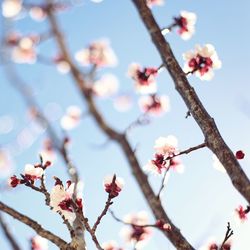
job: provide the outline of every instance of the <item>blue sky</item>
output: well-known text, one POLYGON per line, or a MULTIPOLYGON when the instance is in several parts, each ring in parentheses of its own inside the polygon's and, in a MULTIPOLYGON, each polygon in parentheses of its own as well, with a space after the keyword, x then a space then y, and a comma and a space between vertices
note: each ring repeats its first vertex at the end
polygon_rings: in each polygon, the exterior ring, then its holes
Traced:
MULTIPOLYGON (((198 15, 196 33, 191 40, 184 41, 174 32, 167 37, 179 62, 183 66, 182 53, 193 48, 195 44, 203 44, 210 43, 214 45, 222 62, 222 69, 215 71, 214 80, 204 83, 191 75, 190 80, 208 111, 215 119, 224 138, 233 151, 241 149, 246 153, 245 159, 241 161, 243 168, 249 177, 250 151, 250 116, 249 79, 248 75, 250 56, 248 31, 250 22, 249 12, 250 4, 247 0, 238 1, 228 0, 215 1, 201 0, 167 0, 164 6, 152 8, 156 18, 162 28, 170 23, 173 16, 178 15, 181 10, 193 11, 198 15)), ((98 4, 86 0, 80 6, 58 15, 68 45, 72 54, 84 47, 92 41, 102 38, 108 38, 120 62, 116 68, 106 68, 97 72, 100 76, 104 73, 113 73, 119 78, 121 91, 132 93, 134 104, 133 108, 125 113, 119 113, 113 108, 112 100, 97 100, 98 105, 109 124, 121 131, 127 127, 140 113, 137 103, 138 96, 133 93, 133 82, 126 75, 128 65, 132 62, 138 62, 145 66, 160 66, 161 60, 131 1, 106 0, 98 4)), ((233 211, 240 204, 246 205, 245 201, 232 186, 227 176, 213 169, 212 164, 212 154, 206 148, 181 158, 187 170, 182 175, 172 172, 162 201, 170 217, 194 246, 198 247, 209 237, 214 235, 220 243, 224 236, 227 221, 233 221, 233 211)), ((115 172, 126 180, 126 184, 122 193, 114 202, 113 209, 119 217, 131 212, 149 210, 131 173, 125 158, 119 148, 113 143, 98 149, 94 146, 105 142, 106 138, 97 127, 91 118, 87 116, 77 128, 69 132, 73 142, 69 152, 80 171, 85 185, 84 192, 84 205, 87 217, 93 222, 103 207, 106 197, 102 184, 103 177, 107 174, 115 172)), ((178 138, 180 150, 203 143, 203 135, 191 117, 184 119, 187 109, 176 91, 168 73, 163 71, 158 78, 159 93, 169 95, 172 110, 162 117, 153 119, 150 125, 133 129, 128 137, 133 147, 138 146, 137 153, 140 164, 144 164, 152 157, 154 141, 160 136, 174 135, 178 138)), ((35 98, 44 109, 48 103, 58 103, 63 111, 70 105, 79 105, 85 111, 85 106, 70 76, 59 74, 54 66, 38 63, 34 65, 18 65, 17 70, 35 92, 35 98)), ((21 187, 14 190, 2 193, 0 197, 4 202, 35 219, 52 231, 60 235, 65 239, 69 239, 66 231, 57 215, 50 212, 40 195, 21 187)), ((1 65, 0 70, 0 116, 9 115, 15 120, 14 130, 7 134, 0 134, 0 144, 2 148, 10 148, 16 141, 17 135, 25 128, 31 129, 31 124, 26 114, 27 110, 21 97, 7 80, 1 65)), ((26 163, 35 163, 38 159, 37 154, 46 135, 41 133, 31 146, 14 155, 15 168, 14 172, 18 174, 26 163)), ((97 233, 101 243, 113 238, 122 243, 119 233, 121 226, 107 215, 97 233)), ((35 32, 43 32, 48 30, 48 24, 46 20, 40 23, 32 21, 29 16, 15 21, 10 25, 23 33, 35 32)), ((245 224, 234 228, 233 249, 248 250, 250 243, 249 235, 250 225, 248 220, 245 224)), ((27 241, 34 233, 27 227, 6 217, 23 249, 28 249, 27 241)), ((154 231, 154 235, 145 250, 174 249, 161 233, 154 231)), ((67 180, 64 164, 59 158, 52 168, 47 171, 47 182, 49 187, 53 185, 52 176, 56 175, 62 179, 67 180)), ((52 39, 39 46, 39 53, 49 58, 55 55, 58 51, 52 39)), ((161 181, 159 177, 149 176, 153 187, 157 190, 161 181)), ((6 250, 10 249, 0 233, 0 249, 6 250)), ((59 120, 52 123, 60 135, 59 120)), ((88 237, 89 250, 96 249, 88 237)), ((51 244, 49 249, 57 249, 51 244)))

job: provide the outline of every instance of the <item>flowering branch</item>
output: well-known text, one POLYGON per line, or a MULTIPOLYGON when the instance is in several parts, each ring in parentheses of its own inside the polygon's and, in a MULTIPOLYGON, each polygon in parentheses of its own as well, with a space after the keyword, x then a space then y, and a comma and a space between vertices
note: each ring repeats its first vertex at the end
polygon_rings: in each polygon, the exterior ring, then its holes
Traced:
POLYGON ((27 216, 24 215, 18 212, 12 208, 0 201, 0 210, 8 214, 14 218, 27 225, 37 232, 36 233, 40 235, 42 237, 47 239, 63 250, 72 250, 74 249, 70 247, 69 244, 59 237, 47 230, 46 230, 39 224, 38 223, 27 216))
MULTIPOLYGON (((71 73, 72 77, 77 85, 82 95, 88 106, 89 111, 99 127, 109 138, 117 142, 123 151, 129 163, 132 170, 133 174, 137 181, 139 186, 141 189, 156 219, 161 219, 167 223, 171 225, 172 230, 169 232, 164 232, 165 234, 176 247, 176 248, 180 248, 180 247, 184 250, 193 250, 193 248, 189 242, 185 238, 181 233, 179 229, 172 223, 154 192, 148 181, 147 177, 142 170, 132 148, 131 147, 125 134, 122 134, 116 131, 108 125, 99 112, 96 107, 89 89, 86 85, 85 80, 81 72, 74 63, 66 46, 55 16, 53 10, 49 8, 47 13, 49 21, 57 42, 65 61, 70 65, 71 73)), ((51 2, 50 0, 47 0, 47 4, 51 2)))
POLYGON ((227 229, 224 240, 223 241, 219 250, 224 250, 224 247, 229 238, 233 235, 233 231, 230 226, 230 224, 228 221, 227 229))
POLYGON ((174 82, 176 90, 177 90, 183 99, 192 115, 203 132, 207 146, 218 158, 225 168, 234 186, 250 204, 250 182, 234 155, 233 153, 224 141, 213 119, 206 110, 198 97, 193 87, 189 83, 184 72, 182 70, 175 57, 169 44, 164 38, 158 25, 151 11, 147 6, 144 0, 133 0, 133 2, 155 45, 159 53, 166 68, 169 72, 174 82))
POLYGON ((95 232, 102 219, 106 214, 109 208, 113 203, 111 200, 114 198, 114 195, 113 195, 116 188, 116 175, 114 175, 112 181, 111 185, 111 189, 109 193, 108 198, 106 202, 106 204, 103 210, 100 215, 97 219, 92 228, 92 230, 95 234, 95 232))
POLYGON ((21 249, 15 239, 11 232, 10 233, 9 227, 6 222, 5 222, 1 213, 0 214, 0 225, 4 233, 4 234, 8 240, 10 244, 11 245, 13 250, 21 250, 21 249))

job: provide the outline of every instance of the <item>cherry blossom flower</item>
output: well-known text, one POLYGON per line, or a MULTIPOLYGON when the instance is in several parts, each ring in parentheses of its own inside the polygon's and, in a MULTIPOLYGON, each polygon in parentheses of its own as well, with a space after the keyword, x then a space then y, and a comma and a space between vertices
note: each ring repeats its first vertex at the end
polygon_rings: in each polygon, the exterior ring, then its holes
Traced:
POLYGON ((44 162, 48 161, 52 163, 55 162, 56 158, 56 154, 54 149, 53 146, 53 142, 49 139, 45 139, 43 142, 43 146, 41 152, 40 150, 39 154, 42 158, 44 162))
POLYGON ((48 240, 38 235, 37 235, 31 239, 31 249, 34 250, 46 250, 50 249, 48 247, 48 240))
POLYGON ((148 7, 151 8, 156 5, 156 6, 159 5, 157 6, 162 6, 164 4, 164 0, 147 0, 146 2, 148 7))
POLYGON ((114 75, 110 74, 104 74, 99 80, 95 82, 92 88, 94 93, 98 96, 101 97, 106 98, 111 96, 117 93, 119 85, 118 80, 114 75))
POLYGON ((160 174, 167 169, 167 161, 165 159, 164 155, 160 154, 155 154, 154 159, 149 161, 148 162, 144 167, 143 169, 146 171, 148 171, 156 174, 160 174))
POLYGON ((138 103, 141 110, 146 113, 151 115, 158 116, 162 115, 170 110, 170 105, 169 98, 165 95, 160 96, 154 95, 150 95, 152 96, 144 96, 140 97, 138 103))
POLYGON ((116 96, 113 101, 114 108, 118 111, 121 112, 125 112, 127 111, 132 107, 133 101, 130 95, 128 94, 121 94, 117 96, 116 96))
POLYGON ((124 250, 121 248, 119 248, 117 242, 113 241, 113 240, 106 242, 102 244, 102 248, 105 250, 124 250))
POLYGON ((155 141, 154 150, 155 150, 157 154, 161 154, 165 156, 166 157, 172 156, 178 153, 177 147, 178 145, 178 141, 176 137, 172 135, 170 135, 166 137, 160 137, 155 141))
POLYGON ((218 250, 223 249, 221 250, 230 250, 231 248, 231 243, 229 242, 225 243, 222 247, 221 249, 221 246, 220 245, 214 242, 212 242, 205 244, 205 245, 198 249, 201 250, 218 250))
POLYGON ((91 65, 95 65, 98 67, 111 66, 109 67, 116 66, 117 64, 117 60, 116 56, 114 52, 110 46, 107 40, 98 40, 100 41, 95 41, 90 44, 88 48, 79 51, 75 54, 75 58, 78 62, 84 66, 91 65))
POLYGON ((70 70, 70 66, 68 62, 65 60, 63 56, 59 55, 57 55, 54 59, 54 64, 55 62, 58 71, 63 74, 67 74, 70 70))
POLYGON ((131 63, 128 70, 128 76, 132 78, 135 82, 135 88, 138 93, 143 94, 151 94, 156 93, 157 89, 155 78, 156 77, 158 73, 158 69, 156 68, 144 68, 144 69, 137 63, 131 63))
POLYGON ((240 221, 242 223, 246 221, 248 219, 247 215, 250 211, 250 207, 248 206, 245 210, 244 207, 241 205, 239 205, 239 207, 235 209, 235 213, 237 222, 240 221))
POLYGON ((114 176, 110 175, 104 178, 104 180, 103 184, 106 192, 109 193, 112 198, 113 198, 119 195, 119 194, 123 188, 124 184, 124 180, 123 179, 119 177, 115 177, 115 181, 113 184, 113 180, 114 176))
POLYGON ((29 13, 30 17, 34 20, 36 21, 40 21, 39 22, 44 20, 45 19, 47 15, 43 8, 42 8, 38 6, 33 6, 35 7, 31 7, 29 13))
POLYGON ((129 214, 125 216, 124 221, 124 222, 132 224, 129 226, 124 227, 121 231, 121 235, 127 243, 131 243, 134 245, 136 245, 136 249, 140 249, 146 245, 152 234, 152 231, 150 227, 141 227, 144 225, 148 224, 148 216, 146 212, 142 211, 135 214, 129 214))
POLYGON ((213 70, 221 68, 221 62, 218 57, 217 53, 213 45, 209 44, 207 44, 203 46, 203 47, 199 45, 196 45, 194 51, 189 51, 183 54, 183 57, 186 62, 185 63, 184 68, 184 72, 189 73, 193 73, 202 80, 210 80, 213 78, 214 74, 213 70))
POLYGON ((22 9, 22 1, 20 0, 3 0, 2 5, 2 15, 7 18, 12 18, 18 15, 22 9))
MULTIPOLYGON (((71 203, 74 190, 74 184, 69 181, 68 180, 67 186, 65 189, 61 181, 57 178, 55 178, 56 180, 55 186, 52 189, 50 195, 50 206, 52 207, 53 211, 61 213, 65 218, 67 220, 70 222, 74 221, 76 216, 73 210, 71 203)), ((80 198, 78 198, 78 202, 77 204, 79 208, 79 205, 81 209, 82 205, 82 203, 80 198)))
POLYGON ((240 150, 236 152, 235 155, 238 160, 244 159, 245 155, 245 153, 241 150, 240 150))
POLYGON ((25 167, 24 174, 27 179, 31 181, 35 181, 36 179, 40 179, 44 173, 44 169, 42 167, 31 165, 33 164, 26 164, 25 167))
POLYGON ((226 173, 226 171, 224 167, 215 154, 213 154, 212 157, 213 163, 213 167, 217 170, 223 173, 226 173))
POLYGON ((70 130, 76 127, 80 122, 82 113, 81 109, 77 106, 69 106, 66 111, 66 114, 62 117, 60 122, 61 126, 64 130, 70 130))
POLYGON ((180 16, 175 18, 174 19, 177 26, 179 27, 178 32, 180 35, 182 39, 187 40, 191 38, 195 31, 196 15, 195 13, 185 11, 181 11, 180 16))
POLYGON ((12 51, 12 60, 17 63, 27 63, 32 64, 36 62, 37 55, 35 46, 39 41, 39 36, 33 35, 29 36, 27 36, 21 37, 18 41, 18 42, 17 46, 14 47, 12 51))

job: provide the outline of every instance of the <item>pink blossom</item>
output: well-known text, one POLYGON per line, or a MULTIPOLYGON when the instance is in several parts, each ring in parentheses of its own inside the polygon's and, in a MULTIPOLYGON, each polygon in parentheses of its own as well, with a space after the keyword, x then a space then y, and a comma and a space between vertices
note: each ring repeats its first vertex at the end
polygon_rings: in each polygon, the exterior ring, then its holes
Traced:
POLYGON ((146 67, 148 68, 142 68, 139 64, 135 63, 132 63, 129 67, 128 72, 128 76, 132 78, 135 82, 135 88, 138 93, 143 94, 151 94, 156 93, 157 89, 155 78, 156 77, 158 73, 158 69, 156 68, 152 68, 146 67))
POLYGON ((155 150, 157 154, 161 154, 165 156, 166 157, 170 157, 178 153, 177 147, 178 145, 178 141, 176 137, 172 135, 170 135, 166 137, 160 137, 155 141, 154 150, 155 150))
POLYGON ((100 79, 95 82, 92 88, 94 93, 98 96, 101 97, 106 98, 111 96, 117 93, 119 87, 119 83, 117 78, 114 75, 110 74, 104 74, 100 79))
POLYGON ((117 64, 117 59, 115 54, 111 47, 109 45, 108 41, 104 40, 98 40, 100 41, 95 41, 90 44, 88 48, 79 51, 75 54, 75 58, 78 62, 84 66, 91 65, 95 65, 99 67, 110 66, 116 66, 117 64))
POLYGON ((44 20, 45 19, 47 15, 44 9, 38 6, 33 6, 35 7, 31 7, 29 13, 30 16, 33 20, 38 21, 39 21, 39 22, 44 20))
POLYGON ((183 56, 184 60, 186 61, 184 67, 184 72, 189 73, 193 73, 202 80, 210 80, 212 79, 214 75, 213 70, 221 68, 221 62, 219 59, 214 47, 210 44, 207 44, 203 47, 199 46, 201 45, 196 45, 195 50, 184 53, 183 56))
POLYGON ((110 175, 104 178, 104 180, 103 184, 106 192, 109 193, 112 198, 113 198, 119 195, 119 194, 123 188, 124 184, 124 180, 123 179, 119 177, 115 177, 115 181, 113 184, 113 180, 114 176, 110 175))
POLYGON ((31 249, 34 250, 48 250, 48 240, 44 238, 40 237, 42 236, 36 235, 38 236, 34 236, 31 240, 31 249))
POLYGON ((81 109, 77 106, 69 106, 66 111, 66 113, 61 119, 60 124, 61 122, 61 127, 66 130, 70 130, 76 127, 80 122, 82 113, 81 109))
POLYGON ((166 167, 167 161, 165 159, 164 155, 160 154, 155 154, 154 159, 149 161, 144 167, 145 172, 146 171, 149 171, 154 173, 156 174, 160 174, 165 170, 167 169, 167 165, 166 167))
POLYGON ((68 62, 65 60, 63 56, 59 55, 57 55, 54 59, 54 64, 55 62, 58 71, 63 74, 67 74, 70 70, 70 66, 68 62))
POLYGON ((127 243, 129 243, 136 244, 136 248, 139 249, 143 247, 147 243, 150 238, 152 234, 152 231, 150 227, 143 227, 143 225, 147 225, 148 223, 148 216, 146 212, 142 211, 135 214, 129 214, 125 216, 124 221, 124 222, 132 224, 129 226, 127 226, 122 229, 121 234, 127 243))
POLYGON ((17 45, 13 48, 12 53, 12 60, 17 63, 27 63, 32 64, 36 62, 37 55, 35 46, 39 41, 39 36, 33 35, 29 35, 31 36, 26 36, 19 38, 17 45))
POLYGON ((164 0, 147 0, 146 2, 148 7, 151 8, 156 5, 156 6, 159 5, 157 6, 162 6, 164 4, 164 0))
POLYGON ((7 18, 12 18, 16 16, 21 12, 22 8, 22 0, 3 0, 2 5, 2 15, 7 18))
POLYGON ((169 99, 168 97, 164 95, 160 96, 153 95, 151 96, 141 96, 138 102, 139 106, 142 111, 151 115, 158 116, 163 115, 164 113, 169 111, 170 107, 169 99))
POLYGON ((178 32, 180 35, 182 39, 187 40, 191 38, 195 31, 196 15, 195 13, 185 11, 181 11, 180 16, 181 17, 174 18, 177 25, 179 27, 178 32))
POLYGON ((56 180, 55 186, 52 189, 50 195, 50 206, 52 207, 53 211, 61 213, 69 222, 73 222, 75 219, 75 214, 72 207, 72 198, 74 190, 74 184, 71 184, 71 182, 68 182, 67 186, 65 189, 61 181, 57 178, 55 178, 56 180))
POLYGON ((30 164, 26 164, 25 167, 24 174, 27 179, 31 181, 33 181, 37 179, 40 179, 44 173, 44 172, 43 168, 34 166, 35 165, 30 164))
POLYGON ((117 242, 113 241, 113 240, 106 242, 102 244, 102 248, 105 250, 124 250, 121 248, 119 248, 117 242))

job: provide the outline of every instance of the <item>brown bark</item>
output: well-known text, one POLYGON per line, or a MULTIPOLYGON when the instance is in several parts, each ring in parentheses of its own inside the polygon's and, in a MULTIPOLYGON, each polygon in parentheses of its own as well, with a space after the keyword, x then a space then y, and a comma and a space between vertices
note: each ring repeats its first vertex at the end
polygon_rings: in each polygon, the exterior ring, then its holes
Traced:
POLYGON ((244 198, 250 203, 250 182, 234 155, 223 139, 219 131, 213 118, 208 113, 201 102, 194 89, 190 84, 185 74, 178 63, 168 42, 165 40, 157 23, 153 16, 151 11, 147 6, 144 0, 133 0, 134 3, 142 20, 148 31, 162 59, 164 65, 172 77, 176 89, 179 93, 184 101, 188 109, 201 129, 204 135, 207 147, 216 155, 225 168, 230 179, 235 188, 239 191, 244 198))

